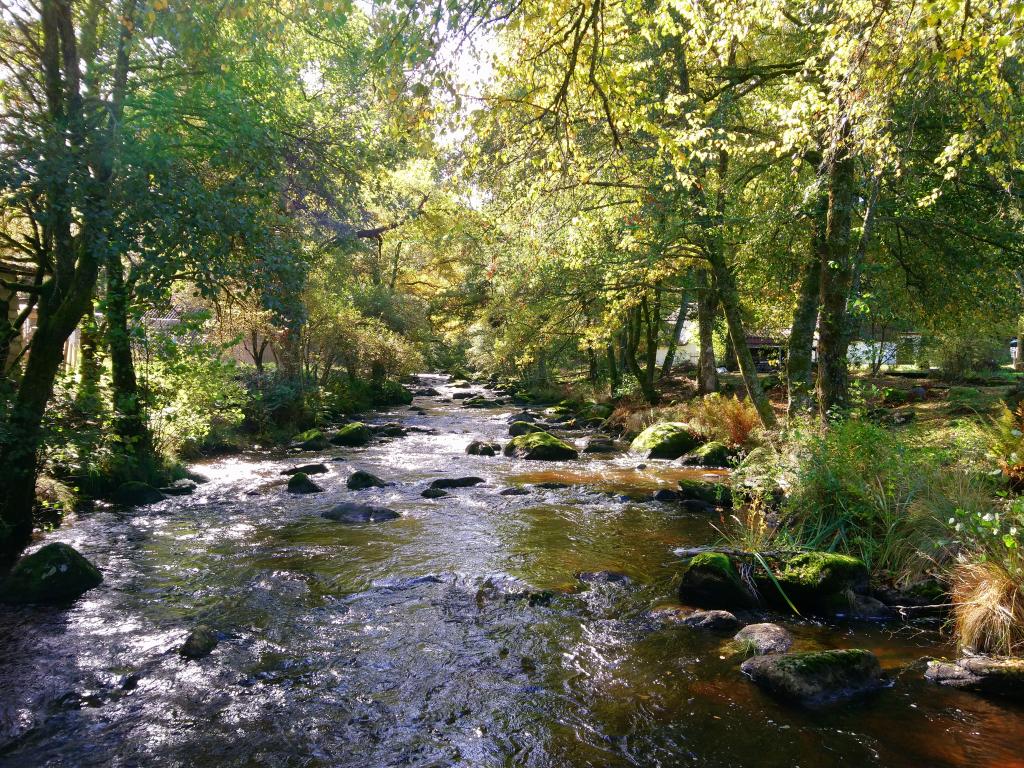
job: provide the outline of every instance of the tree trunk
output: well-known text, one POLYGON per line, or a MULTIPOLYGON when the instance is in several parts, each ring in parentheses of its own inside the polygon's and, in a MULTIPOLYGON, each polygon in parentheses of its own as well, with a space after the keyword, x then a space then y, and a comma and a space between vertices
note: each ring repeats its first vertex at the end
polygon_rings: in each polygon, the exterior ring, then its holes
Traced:
POLYGON ((814 335, 818 320, 823 253, 827 211, 827 198, 822 197, 815 211, 811 243, 811 255, 801 274, 791 328, 786 366, 788 395, 788 414, 790 418, 808 414, 813 406, 813 355, 814 335))
POLYGON ((614 344, 608 344, 606 350, 607 362, 609 374, 609 380, 610 396, 614 397, 615 393, 619 386, 620 382, 620 378, 619 369, 616 362, 616 356, 614 344))
POLYGON ((644 398, 652 406, 658 402, 658 395, 653 386, 653 375, 647 376, 648 372, 641 368, 637 356, 642 336, 643 313, 646 306, 646 297, 641 305, 630 310, 627 326, 627 343, 625 347, 625 357, 628 368, 637 380, 644 398))
POLYGON ((767 428, 774 428, 777 423, 771 404, 764 392, 757 376, 756 366, 746 341, 746 334, 742 318, 738 290, 734 276, 721 253, 716 248, 708 249, 708 258, 715 280, 715 287, 725 315, 729 334, 735 349, 736 357, 748 395, 758 412, 762 425, 767 428))
POLYGON ((138 384, 132 349, 131 336, 128 325, 129 303, 129 289, 126 283, 119 253, 111 252, 106 261, 106 284, 107 292, 105 304, 106 316, 107 342, 110 354, 112 394, 114 415, 114 431, 120 443, 120 457, 124 463, 122 470, 132 475, 142 471, 145 481, 154 480, 149 475, 155 468, 153 441, 147 422, 143 400, 138 384))
MULTIPOLYGON (((821 300, 819 332, 817 391, 819 412, 823 420, 836 411, 849 408, 849 380, 847 350, 849 341, 848 320, 848 304, 853 281, 853 264, 850 245, 852 213, 854 201, 854 163, 845 147, 841 143, 835 150, 828 167, 829 192, 828 211, 825 235, 825 258, 821 266, 820 296, 821 300)), ((844 132, 839 141, 845 141, 848 132, 844 132)))
POLYGON ((1017 371, 1024 371, 1024 313, 1018 317, 1017 338, 1017 354, 1014 363, 1014 369, 1017 371))
POLYGON ((678 345, 679 338, 682 332, 685 323, 689 308, 689 299, 686 287, 680 288, 680 301, 678 313, 676 320, 674 324, 672 334, 662 367, 660 377, 665 378, 670 375, 678 345))
POLYGON ((698 376, 698 393, 704 395, 719 391, 719 384, 714 349, 713 331, 718 303, 718 298, 707 273, 702 272, 698 282, 697 304, 699 341, 698 376))

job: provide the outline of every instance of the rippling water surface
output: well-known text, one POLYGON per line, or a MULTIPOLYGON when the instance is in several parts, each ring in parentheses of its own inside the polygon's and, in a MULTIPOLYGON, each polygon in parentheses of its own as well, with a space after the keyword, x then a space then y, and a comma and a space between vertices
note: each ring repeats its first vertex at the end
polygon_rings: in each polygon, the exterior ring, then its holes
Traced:
MULTIPOLYGON (((1024 766, 1024 709, 926 685, 915 659, 950 652, 934 629, 788 623, 801 648, 869 646, 894 678, 893 686, 870 699, 814 712, 784 706, 760 694, 721 652, 722 637, 654 624, 646 616, 651 606, 671 600, 679 565, 672 548, 709 542, 715 535, 708 519, 642 500, 691 471, 621 455, 554 465, 464 454, 471 439, 506 439, 509 409, 478 410, 418 397, 426 416, 401 409, 374 418, 433 430, 363 448, 290 455, 250 454, 196 466, 208 479, 194 494, 133 511, 104 510, 82 516, 47 538, 74 544, 104 570, 106 582, 67 609, 0 608, 0 766, 567 766, 1024 766), (347 526, 318 516, 341 499, 385 505, 404 515, 393 523, 347 526), (292 497, 280 484, 282 468, 323 460, 331 471, 315 478, 325 493, 292 497), (185 662, 175 650, 191 627, 205 622, 224 634, 212 656, 185 662), (419 495, 433 478, 478 474, 488 482, 434 501, 419 495), (344 481, 354 469, 366 469, 395 484, 386 488, 349 492, 344 481), (574 574, 604 569, 625 573, 629 582, 584 584, 574 574), (532 488, 528 496, 498 496, 510 484, 532 488), (532 489, 540 482, 566 482, 570 488, 532 489)), ((429 382, 450 395, 441 378, 429 382)))

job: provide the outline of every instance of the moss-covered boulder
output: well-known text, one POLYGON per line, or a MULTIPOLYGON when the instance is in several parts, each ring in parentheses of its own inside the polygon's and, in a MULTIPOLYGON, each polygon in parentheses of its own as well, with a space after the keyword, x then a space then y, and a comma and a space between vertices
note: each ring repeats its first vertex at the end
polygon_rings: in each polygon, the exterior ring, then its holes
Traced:
POLYGON ((313 428, 293 436, 292 441, 298 447, 303 450, 324 450, 329 447, 330 443, 321 430, 313 428))
POLYGON ((611 416, 615 406, 609 403, 595 403, 588 406, 583 410, 582 415, 588 418, 599 418, 603 420, 611 416))
POLYGON ((467 455, 486 456, 494 456, 501 452, 501 446, 498 442, 482 441, 473 441, 467 446, 466 451, 467 455))
POLYGON ((732 495, 730 487, 724 483, 699 480, 685 479, 678 481, 679 489, 677 495, 680 500, 697 500, 713 506, 732 507, 732 495))
POLYGON ((91 562, 69 545, 61 543, 51 543, 20 559, 0 585, 0 601, 8 603, 49 603, 70 601, 103 582, 102 574, 91 562))
POLYGON ((363 446, 370 442, 372 431, 364 424, 360 422, 353 422, 344 426, 331 438, 330 442, 335 445, 352 447, 363 446))
POLYGON ((929 660, 925 674, 926 679, 943 686, 957 688, 983 694, 988 694, 1024 700, 1024 658, 989 657, 985 656, 971 656, 962 658, 955 663, 939 660, 929 660))
POLYGON ((302 472, 299 472, 289 477, 287 484, 287 489, 289 493, 298 494, 305 494, 321 492, 323 489, 311 480, 308 475, 302 472))
POLYGON ((816 705, 845 699, 880 688, 884 684, 878 659, 869 651, 860 649, 817 651, 780 655, 757 656, 744 662, 740 668, 751 680, 769 692, 783 699, 807 705, 816 705))
POLYGON ((578 452, 572 446, 544 431, 538 431, 523 435, 516 436, 505 446, 504 455, 530 460, 566 460, 578 458, 578 452))
MULTIPOLYGON (((832 614, 838 612, 848 612, 853 602, 853 594, 866 588, 868 580, 868 570, 862 561, 852 556, 826 552, 806 552, 792 557, 775 570, 775 579, 786 595, 801 612, 832 614)), ((774 583, 761 570, 756 577, 758 588, 767 600, 781 608, 785 606, 785 602, 774 583)))
POLYGON ((219 639, 217 635, 208 625, 198 625, 192 631, 179 649, 179 653, 186 658, 194 660, 207 656, 214 650, 218 643, 219 639))
POLYGON ((529 434, 535 432, 544 432, 543 428, 533 423, 525 421, 513 421, 509 427, 509 435, 513 437, 529 434))
POLYGON ((135 481, 130 481, 121 485, 114 493, 112 499, 115 503, 126 506, 141 506, 153 504, 163 500, 165 496, 157 489, 143 482, 135 481))
POLYGON ((729 467, 732 463, 736 454, 728 445, 719 441, 712 441, 687 454, 682 459, 683 463, 689 466, 696 466, 714 468, 729 467))
POLYGON ((753 606, 755 600, 742 581, 733 563, 726 554, 715 552, 704 552, 693 557, 686 566, 682 574, 679 589, 679 600, 685 604, 709 608, 740 608, 753 606))
POLYGON ((676 459, 696 449, 701 443, 701 438, 688 424, 676 422, 663 422, 649 427, 640 433, 633 441, 630 447, 631 451, 644 454, 648 458, 676 459))

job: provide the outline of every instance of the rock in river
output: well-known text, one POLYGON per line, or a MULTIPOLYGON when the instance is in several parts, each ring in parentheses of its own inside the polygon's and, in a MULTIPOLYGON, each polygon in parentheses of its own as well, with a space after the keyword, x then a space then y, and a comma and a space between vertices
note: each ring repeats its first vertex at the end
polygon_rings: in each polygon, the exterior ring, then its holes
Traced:
POLYGON ((784 628, 774 623, 758 623, 745 626, 735 635, 734 640, 737 645, 737 650, 747 655, 781 654, 789 650, 793 642, 793 636, 784 628))
POLYGON ((357 470, 349 476, 346 482, 346 486, 351 490, 360 490, 375 487, 385 487, 387 484, 379 477, 363 470, 357 470))
POLYGON ((320 514, 324 518, 338 522, 355 524, 360 523, 389 521, 400 517, 399 513, 393 510, 376 506, 344 502, 320 514))
POLYGON ((704 552, 693 557, 685 567, 679 587, 679 599, 684 603, 703 607, 716 608, 748 607, 754 604, 753 598, 742 582, 731 560, 727 555, 715 552, 704 552))
POLYGON ((780 698, 808 705, 821 704, 844 699, 883 687, 883 678, 878 660, 870 651, 859 649, 817 651, 780 655, 755 656, 741 664, 741 670, 757 684, 780 698))
POLYGON ((958 688, 984 694, 990 694, 1020 699, 1024 699, 1024 658, 1016 658, 977 656, 965 656, 955 663, 938 660, 929 660, 925 676, 929 680, 944 686, 958 688))
POLYGON ((51 543, 20 559, 0 585, 0 601, 10 603, 48 603, 72 600, 103 582, 103 577, 99 570, 75 549, 64 543, 51 543))
POLYGON ((317 463, 313 464, 307 464, 281 471, 281 475, 292 476, 301 473, 306 475, 323 474, 329 471, 326 465, 322 463, 317 463))
POLYGON ((504 455, 531 460, 565 460, 578 458, 578 452, 571 446, 548 433, 541 431, 515 437, 505 446, 504 455))
POLYGON ((689 424, 674 422, 663 422, 649 427, 640 433, 633 441, 630 446, 631 451, 644 454, 648 458, 676 459, 693 450, 701 444, 701 438, 689 424))
POLYGON ((596 436, 588 439, 583 449, 583 453, 611 453, 616 451, 615 443, 611 439, 603 437, 596 436))
POLYGON ((475 440, 467 446, 466 451, 467 455, 494 456, 500 452, 501 448, 500 443, 475 440))
POLYGON ((441 498, 449 495, 446 491, 439 488, 427 488, 421 492, 421 496, 425 498, 432 499, 441 498))
POLYGON ((545 430, 533 423, 525 421, 513 421, 509 427, 509 435, 515 437, 528 434, 535 432, 542 432, 545 430))
POLYGON ((321 492, 323 489, 315 483, 304 472, 298 472, 290 477, 287 484, 287 489, 289 493, 300 494, 305 494, 321 492))
POLYGON ((471 476, 470 477, 450 478, 442 478, 432 482, 430 488, 435 489, 463 488, 478 485, 486 482, 483 478, 471 476))
POLYGON ((364 424, 360 422, 352 422, 342 427, 330 440, 332 444, 340 446, 347 446, 352 447, 365 445, 370 441, 372 434, 371 430, 364 424))
POLYGON ((218 643, 217 634, 209 627, 205 625, 198 625, 192 631, 179 649, 179 653, 184 657, 195 660, 209 655, 214 649, 218 643))
POLYGON ((121 485, 115 492, 113 496, 113 501, 118 504, 126 506, 143 506, 159 502, 165 499, 163 494, 155 488, 145 483, 137 481, 130 481, 121 485))

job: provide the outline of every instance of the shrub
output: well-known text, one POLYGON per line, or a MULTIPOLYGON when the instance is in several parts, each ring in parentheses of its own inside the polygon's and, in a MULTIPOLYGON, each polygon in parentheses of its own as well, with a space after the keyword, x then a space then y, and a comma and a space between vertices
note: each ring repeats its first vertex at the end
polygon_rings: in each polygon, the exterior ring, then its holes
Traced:
POLYGON ((684 408, 688 416, 685 420, 695 426, 703 435, 711 440, 723 442, 733 447, 744 447, 750 444, 755 431, 761 423, 755 407, 747 400, 742 400, 735 396, 725 396, 715 393, 690 401, 684 408))
POLYGON ((1002 513, 959 510, 949 519, 961 548, 960 561, 952 571, 952 585, 955 636, 959 647, 1011 656, 1024 651, 1024 512, 1024 500, 1017 499, 1002 513))
POLYGON ((1013 412, 1005 404, 1001 404, 1000 414, 993 420, 985 432, 989 445, 991 454, 1000 467, 1004 475, 1010 483, 1011 489, 1017 492, 1024 492, 1024 403, 1020 403, 1013 412))

